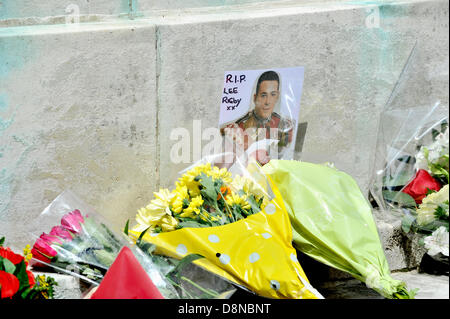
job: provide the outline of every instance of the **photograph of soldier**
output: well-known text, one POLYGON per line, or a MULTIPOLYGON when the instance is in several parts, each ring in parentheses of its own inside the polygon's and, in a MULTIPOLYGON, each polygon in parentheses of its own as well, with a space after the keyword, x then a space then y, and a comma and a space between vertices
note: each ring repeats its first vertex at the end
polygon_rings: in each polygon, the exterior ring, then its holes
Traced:
MULTIPOLYGON (((229 137, 231 136, 235 143, 239 143, 243 145, 243 150, 247 151, 255 142, 263 140, 277 140, 277 152, 276 157, 280 158, 283 153, 292 143, 295 124, 293 119, 284 117, 274 111, 280 100, 280 77, 276 71, 266 71, 260 75, 256 83, 256 88, 253 97, 254 107, 246 114, 234 122, 224 126, 221 131, 229 137)), ((258 147, 256 149, 252 149, 249 156, 256 158, 259 163, 263 165, 269 161, 273 152, 269 153, 269 149, 258 147)))

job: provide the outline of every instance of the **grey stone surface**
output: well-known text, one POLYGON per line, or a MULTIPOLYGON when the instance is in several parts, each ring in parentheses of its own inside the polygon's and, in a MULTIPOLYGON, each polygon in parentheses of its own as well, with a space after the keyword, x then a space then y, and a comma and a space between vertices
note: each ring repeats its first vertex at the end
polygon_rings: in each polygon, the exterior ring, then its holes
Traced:
MULTIPOLYGON (((381 7, 380 28, 367 28, 367 7, 362 6, 336 3, 323 6, 310 7, 292 3, 264 10, 248 11, 235 11, 205 15, 167 16, 158 27, 159 105, 161 110, 168 110, 159 112, 159 130, 161 139, 169 142, 160 144, 160 173, 162 186, 170 185, 181 169, 189 164, 171 164, 169 158, 171 147, 177 142, 168 140, 171 130, 177 127, 185 127, 192 133, 193 119, 201 119, 204 126, 216 126, 218 122, 218 107, 222 86, 222 75, 226 70, 259 69, 274 67, 305 66, 305 75, 300 114, 300 122, 309 122, 302 153, 295 155, 297 159, 314 162, 334 162, 336 167, 353 175, 365 194, 367 192, 377 135, 379 115, 393 88, 415 42, 420 41, 429 59, 423 66, 424 72, 428 74, 439 65, 445 66, 449 58, 444 44, 448 43, 447 31, 448 3, 440 1, 410 1, 381 7)), ((438 95, 448 102, 448 95, 443 87, 438 95)))
POLYGON ((51 230, 32 222, 63 190, 70 189, 112 223, 123 226, 128 218, 134 219, 137 209, 145 205, 155 188, 157 171, 155 155, 157 151, 156 124, 155 29, 151 24, 137 24, 130 22, 123 24, 95 24, 75 26, 51 26, 0 28, 0 168, 0 233, 20 248, 33 242, 32 233, 51 230))
MULTIPOLYGON (((409 289, 419 288, 419 289, 414 299, 449 299, 449 276, 436 276, 427 274, 417 273, 417 271, 411 271, 409 272, 401 272, 393 273, 392 276, 394 279, 404 281, 409 289)), ((340 280, 324 282, 317 286, 316 287, 323 296, 328 299, 383 299, 383 297, 370 288, 367 288, 365 284, 355 279, 350 279, 348 280, 340 280)))
POLYGON ((80 299, 83 297, 82 288, 79 279, 73 276, 54 273, 42 272, 37 271, 33 271, 33 275, 44 275, 47 277, 51 277, 58 283, 54 288, 54 299, 80 299))
POLYGON ((389 211, 383 212, 377 209, 373 210, 374 217, 379 233, 380 239, 382 243, 388 263, 390 267, 391 271, 406 269, 412 269, 418 267, 426 251, 424 247, 419 245, 419 241, 420 237, 416 234, 405 234, 401 228, 401 220, 402 216, 389 211))
POLYGON ((395 279, 403 281, 407 284, 408 288, 413 289, 417 288, 419 289, 416 295, 416 299, 449 299, 449 276, 440 276, 432 275, 424 273, 419 273, 416 271, 411 271, 409 272, 401 272, 393 273, 392 276, 395 279))

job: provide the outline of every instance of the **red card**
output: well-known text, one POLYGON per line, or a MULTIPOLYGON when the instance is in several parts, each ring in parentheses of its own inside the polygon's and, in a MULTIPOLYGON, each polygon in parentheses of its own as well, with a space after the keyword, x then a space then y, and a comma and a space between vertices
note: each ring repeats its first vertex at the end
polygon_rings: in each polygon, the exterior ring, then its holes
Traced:
POLYGON ((108 270, 96 291, 92 296, 91 299, 164 299, 164 298, 140 264, 139 262, 128 247, 123 247, 114 262, 108 270))

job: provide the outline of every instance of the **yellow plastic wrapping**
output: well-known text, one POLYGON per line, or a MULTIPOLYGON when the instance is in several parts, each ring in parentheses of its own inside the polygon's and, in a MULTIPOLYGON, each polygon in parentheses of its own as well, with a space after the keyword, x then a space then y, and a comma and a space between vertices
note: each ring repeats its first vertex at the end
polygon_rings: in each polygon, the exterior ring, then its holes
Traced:
MULTIPOLYGON (((296 299, 313 299, 324 298, 310 284, 297 258, 296 251, 292 245, 292 233, 291 224, 280 194, 277 188, 273 187, 274 197, 263 210, 258 213, 233 223, 220 226, 201 228, 183 228, 176 231, 145 234, 142 240, 155 244, 159 247, 157 253, 177 258, 182 258, 189 254, 199 254, 205 257, 194 262, 209 271, 225 278, 238 285, 245 287, 261 296, 269 298, 296 299)), ((131 238, 137 239, 140 234, 135 228, 129 231, 131 238)))

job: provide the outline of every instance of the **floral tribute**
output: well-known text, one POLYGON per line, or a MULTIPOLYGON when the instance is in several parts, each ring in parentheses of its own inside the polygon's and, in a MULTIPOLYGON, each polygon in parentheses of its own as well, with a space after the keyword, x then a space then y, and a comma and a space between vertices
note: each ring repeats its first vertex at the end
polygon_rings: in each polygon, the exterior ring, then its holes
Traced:
POLYGON ((449 248, 449 138, 449 130, 447 126, 444 132, 434 135, 434 142, 430 145, 421 147, 415 159, 415 165, 417 172, 415 177, 403 190, 403 192, 413 197, 417 205, 411 215, 406 215, 402 224, 404 230, 419 233, 424 235, 422 242, 430 256, 436 256, 440 254, 446 257, 448 264, 449 248))
POLYGON ((261 211, 267 204, 269 199, 262 187, 252 179, 244 176, 237 175, 233 178, 226 168, 219 168, 209 163, 197 166, 183 174, 175 184, 175 188, 171 191, 164 189, 154 193, 155 198, 146 206, 138 210, 136 218, 137 226, 134 231, 141 232, 148 229, 154 233, 171 231, 186 227, 209 227, 218 226, 235 222, 261 211))
POLYGON ((403 209, 409 213, 404 216, 402 222, 402 227, 405 232, 417 233, 422 235, 421 244, 426 248, 429 255, 434 256, 440 255, 445 256, 448 264, 449 248, 449 133, 449 129, 447 124, 443 123, 443 131, 433 130, 433 142, 429 145, 422 145, 419 150, 414 159, 414 166, 416 173, 414 177, 401 191, 403 198, 400 203, 403 209))
POLYGON ((65 270, 73 271, 95 283, 99 283, 109 267, 113 262, 122 245, 119 241, 105 224, 98 222, 91 217, 82 214, 78 208, 62 216, 60 225, 54 226, 49 233, 42 233, 36 240, 31 250, 33 257, 31 263, 35 268, 50 266, 65 270))
POLYGON ((4 237, 0 239, 0 295, 1 299, 7 298, 12 299, 48 299, 53 298, 54 285, 57 285, 53 278, 42 275, 34 276, 32 272, 28 269, 31 253, 29 247, 24 248, 24 256, 17 254, 7 247, 2 247, 5 240, 4 237))
POLYGON ((197 164, 188 170, 178 178, 173 189, 160 189, 148 205, 138 210, 135 223, 127 235, 141 247, 143 243, 155 245, 154 255, 170 256, 177 259, 196 258, 193 263, 205 270, 264 297, 288 299, 315 299, 323 297, 309 282, 297 258, 296 250, 292 246, 292 230, 288 214, 283 204, 282 196, 256 162, 251 162, 245 167, 236 168, 234 176, 227 168, 219 168, 211 163, 197 164))

